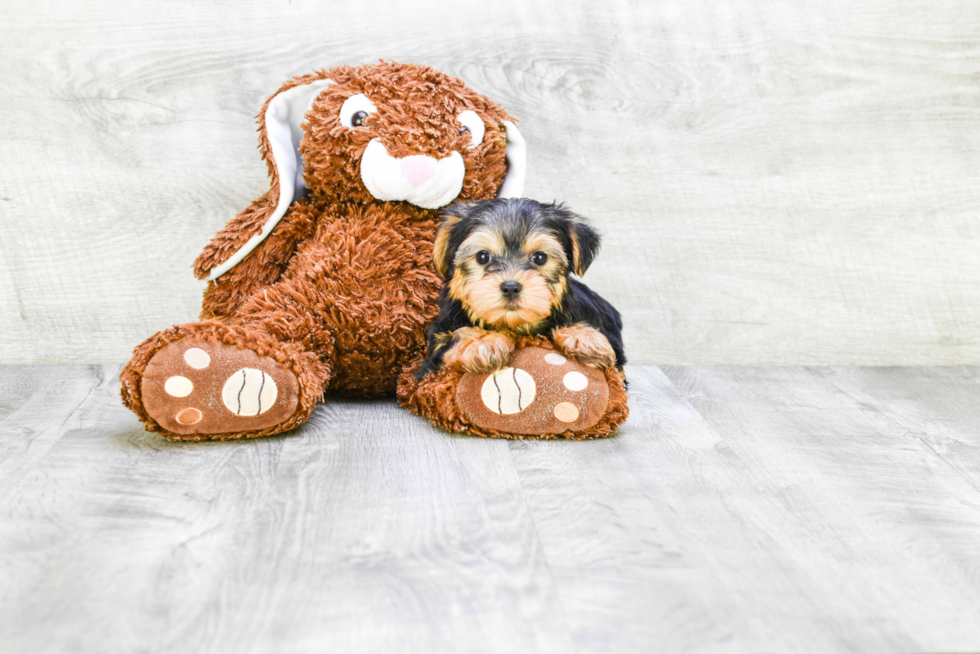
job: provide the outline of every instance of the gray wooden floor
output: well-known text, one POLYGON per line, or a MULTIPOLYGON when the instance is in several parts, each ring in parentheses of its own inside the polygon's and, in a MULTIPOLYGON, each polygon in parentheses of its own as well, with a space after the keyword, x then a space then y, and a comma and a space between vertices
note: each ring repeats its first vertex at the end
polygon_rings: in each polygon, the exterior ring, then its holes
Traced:
POLYGON ((631 419, 618 438, 596 442, 510 442, 449 437, 387 401, 336 401, 323 405, 304 429, 292 435, 248 442, 175 445, 145 432, 118 401, 116 367, 0 367, 0 651, 6 652, 636 652, 959 652, 980 650, 980 372, 977 368, 631 368, 631 419))

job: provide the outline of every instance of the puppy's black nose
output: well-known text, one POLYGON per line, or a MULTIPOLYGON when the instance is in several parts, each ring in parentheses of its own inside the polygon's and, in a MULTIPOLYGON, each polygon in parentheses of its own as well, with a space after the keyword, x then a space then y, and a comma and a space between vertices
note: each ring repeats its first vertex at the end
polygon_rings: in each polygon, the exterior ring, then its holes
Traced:
POLYGON ((502 293, 504 297, 511 300, 516 298, 520 293, 522 289, 522 285, 516 281, 511 280, 502 283, 500 287, 502 293))

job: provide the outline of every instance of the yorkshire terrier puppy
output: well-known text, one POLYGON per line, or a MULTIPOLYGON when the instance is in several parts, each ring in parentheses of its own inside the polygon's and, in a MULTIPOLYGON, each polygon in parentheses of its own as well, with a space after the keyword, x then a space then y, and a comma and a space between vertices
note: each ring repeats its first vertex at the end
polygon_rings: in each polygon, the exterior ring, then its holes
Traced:
POLYGON ((569 274, 583 275, 599 250, 600 237, 585 219, 557 204, 545 205, 529 199, 499 199, 452 206, 446 209, 434 243, 434 266, 446 282, 439 299, 441 312, 428 331, 428 356, 416 377, 457 362, 468 372, 493 371, 507 366, 515 346, 514 336, 547 335, 561 352, 586 364, 603 370, 615 365, 621 372, 626 361, 622 347, 620 314, 612 305, 569 274))

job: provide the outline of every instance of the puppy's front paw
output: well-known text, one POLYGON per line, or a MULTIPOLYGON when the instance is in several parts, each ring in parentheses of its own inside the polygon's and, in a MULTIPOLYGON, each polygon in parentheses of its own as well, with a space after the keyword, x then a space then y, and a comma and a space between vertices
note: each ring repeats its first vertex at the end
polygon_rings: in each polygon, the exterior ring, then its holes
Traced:
POLYGON ((446 364, 460 364, 467 372, 486 372, 498 370, 508 365, 515 346, 513 340, 505 334, 498 332, 493 332, 471 327, 458 329, 453 336, 454 344, 446 354, 444 360, 446 364))
POLYGON ((576 359, 582 363, 603 370, 608 369, 616 364, 616 355, 611 345, 606 337, 596 329, 583 323, 579 323, 571 326, 555 329, 552 333, 552 339, 557 348, 567 355, 576 359))

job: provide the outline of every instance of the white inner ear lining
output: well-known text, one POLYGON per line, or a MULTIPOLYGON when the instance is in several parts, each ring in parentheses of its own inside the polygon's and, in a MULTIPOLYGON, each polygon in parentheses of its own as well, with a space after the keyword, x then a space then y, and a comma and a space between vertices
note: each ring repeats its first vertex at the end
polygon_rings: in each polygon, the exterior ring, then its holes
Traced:
POLYGON ((210 271, 207 281, 215 280, 239 263, 264 240, 285 214, 294 199, 301 196, 305 190, 301 157, 299 148, 303 135, 302 124, 308 111, 322 90, 335 83, 327 78, 304 85, 294 87, 275 96, 270 103, 265 115, 265 126, 279 181, 279 196, 276 208, 263 225, 261 231, 253 236, 227 260, 210 271))
POLYGON ((513 122, 504 120, 503 124, 506 132, 506 152, 505 159, 507 166, 507 170, 504 181, 497 193, 497 198, 518 198, 523 196, 526 173, 526 142, 513 122))

